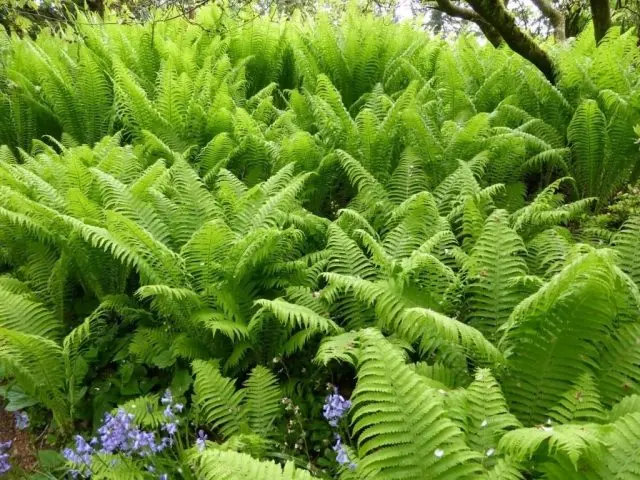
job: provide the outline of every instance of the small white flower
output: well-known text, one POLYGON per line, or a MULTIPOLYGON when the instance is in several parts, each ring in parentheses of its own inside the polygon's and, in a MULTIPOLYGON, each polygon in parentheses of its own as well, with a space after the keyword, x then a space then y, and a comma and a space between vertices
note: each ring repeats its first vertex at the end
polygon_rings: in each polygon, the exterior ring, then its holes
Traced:
POLYGON ((546 422, 547 425, 551 425, 552 422, 550 418, 548 418, 546 422))
POLYGON ((487 427, 488 423, 487 419, 484 419, 480 425, 481 428, 487 427))
POLYGON ((436 449, 434 453, 434 455, 438 458, 442 458, 444 454, 444 450, 440 449, 436 449))
POLYGON ((546 432, 550 432, 553 431, 553 427, 549 426, 549 427, 544 426, 543 425, 542 430, 546 432))
POLYGON ((493 448, 489 448, 486 452, 486 456, 489 457, 490 457, 495 453, 495 449, 493 448))

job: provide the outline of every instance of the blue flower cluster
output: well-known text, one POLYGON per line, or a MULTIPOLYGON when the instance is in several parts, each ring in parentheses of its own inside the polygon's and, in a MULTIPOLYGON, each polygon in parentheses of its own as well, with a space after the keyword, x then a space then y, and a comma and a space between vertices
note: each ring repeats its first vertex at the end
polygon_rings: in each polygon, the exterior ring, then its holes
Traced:
MULTIPOLYGON (((339 421, 351 407, 351 401, 346 399, 341 395, 339 393, 337 387, 333 387, 333 394, 327 395, 323 409, 323 415, 324 417, 332 427, 337 427, 339 421)), ((342 444, 342 440, 340 435, 336 433, 335 436, 336 444, 331 448, 337 453, 336 460, 340 465, 348 465, 351 470, 356 469, 356 464, 349 459, 347 451, 342 444)))
POLYGON ((24 412, 15 412, 14 415, 16 428, 20 430, 24 430, 28 428, 29 426, 29 419, 28 415, 24 412))
POLYGON ((162 439, 161 443, 156 443, 155 433, 141 430, 133 423, 134 415, 129 413, 122 409, 119 409, 116 415, 106 414, 102 427, 98 428, 99 441, 102 446, 100 453, 115 453, 119 452, 144 456, 161 451, 170 444, 170 439, 166 437, 162 439))
POLYGON ((9 458, 10 456, 8 452, 12 445, 12 441, 8 441, 0 444, 0 475, 2 475, 10 470, 11 466, 9 462, 9 458))
POLYGON ((339 420, 351 406, 351 401, 347 400, 341 395, 338 392, 337 387, 334 387, 334 393, 327 396, 323 408, 323 415, 328 422, 332 427, 337 427, 339 420))
POLYGON ((345 449, 342 443, 341 435, 337 434, 335 436, 336 444, 331 448, 337 453, 336 460, 339 464, 343 465, 348 464, 349 468, 352 470, 356 468, 356 463, 351 462, 345 449))
POLYGON ((76 449, 67 448, 63 450, 63 456, 69 461, 74 464, 74 468, 69 472, 73 478, 77 478, 81 471, 86 472, 91 466, 92 460, 92 456, 94 452, 94 447, 97 443, 97 439, 95 437, 88 443, 81 435, 77 435, 74 437, 76 445, 76 449))
MULTIPOLYGON (((116 414, 106 413, 102 425, 98 430, 98 436, 88 441, 80 435, 75 437, 76 449, 67 448, 63 452, 64 457, 77 467, 69 473, 75 478, 81 473, 89 477, 94 453, 107 454, 121 453, 130 456, 146 457, 161 452, 174 444, 173 436, 177 433, 179 421, 174 413, 183 411, 183 404, 174 404, 171 392, 167 390, 160 401, 165 407, 164 416, 168 419, 162 428, 168 434, 157 441, 155 432, 142 430, 134 423, 134 415, 119 408, 116 414)), ((160 478, 167 478, 166 474, 162 474, 160 478)))

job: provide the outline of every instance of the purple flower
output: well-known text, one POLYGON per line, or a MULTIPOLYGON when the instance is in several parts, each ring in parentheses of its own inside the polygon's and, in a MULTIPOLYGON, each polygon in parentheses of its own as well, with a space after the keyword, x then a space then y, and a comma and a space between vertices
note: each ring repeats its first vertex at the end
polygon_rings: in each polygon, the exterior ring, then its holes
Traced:
POLYGON ((1 475, 7 472, 11 469, 11 464, 9 463, 10 455, 8 452, 12 445, 12 441, 8 441, 0 444, 0 475, 1 475))
POLYGON ((63 449, 63 455, 67 460, 73 464, 75 468, 70 471, 73 478, 77 478, 81 470, 84 471, 91 467, 92 457, 94 450, 93 446, 97 441, 95 438, 88 442, 80 435, 74 437, 76 446, 75 450, 70 448, 63 449))
POLYGON ((161 439, 160 450, 162 450, 173 445, 173 438, 169 437, 164 437, 161 439))
POLYGON ((169 478, 168 474, 165 473, 161 474, 158 478, 158 480, 168 480, 169 478))
POLYGON ((166 424, 162 427, 168 434, 172 436, 173 434, 174 436, 177 431, 177 422, 171 422, 173 423, 168 423, 166 424))
POLYGON ((158 445, 157 447, 155 440, 155 434, 151 432, 142 431, 136 428, 130 435, 131 441, 130 448, 132 452, 137 452, 142 456, 146 456, 151 453, 156 453, 158 445))
POLYGON ((165 417, 170 418, 174 417, 174 414, 171 405, 168 405, 165 409, 163 413, 165 417))
POLYGON ((208 437, 204 432, 203 430, 199 430, 197 436, 196 443, 196 447, 199 452, 201 452, 205 449, 206 445, 206 441, 208 437))
POLYGON ((91 465, 92 457, 96 452, 96 446, 100 445, 99 453, 126 453, 130 455, 134 454, 144 457, 161 451, 166 445, 157 443, 155 433, 141 430, 133 422, 134 416, 120 408, 115 415, 109 413, 105 414, 102 426, 98 429, 98 438, 94 437, 88 442, 79 435, 75 437, 76 445, 75 449, 68 448, 63 451, 63 456, 77 467, 84 467, 77 470, 84 470, 91 465))
POLYGON ((129 442, 130 437, 135 435, 135 428, 132 422, 135 417, 120 408, 115 416, 109 413, 105 414, 103 425, 98 429, 99 439, 102 446, 101 453, 113 453, 117 451, 128 452, 131 448, 129 442))
POLYGON ((340 435, 336 434, 335 436, 336 442, 332 449, 337 453, 336 460, 340 465, 348 464, 349 469, 353 470, 356 466, 356 463, 351 462, 345 449, 343 445, 342 446, 342 441, 340 435))
POLYGON ((323 415, 328 422, 332 427, 336 427, 340 419, 351 406, 351 401, 346 399, 338 393, 338 389, 334 386, 334 393, 327 396, 323 408, 323 415))
POLYGON ((29 418, 26 412, 15 412, 14 415, 16 428, 20 430, 24 430, 29 427, 29 418))
POLYGON ((184 407, 184 405, 180 403, 174 405, 174 410, 180 413, 181 412, 183 411, 184 407))

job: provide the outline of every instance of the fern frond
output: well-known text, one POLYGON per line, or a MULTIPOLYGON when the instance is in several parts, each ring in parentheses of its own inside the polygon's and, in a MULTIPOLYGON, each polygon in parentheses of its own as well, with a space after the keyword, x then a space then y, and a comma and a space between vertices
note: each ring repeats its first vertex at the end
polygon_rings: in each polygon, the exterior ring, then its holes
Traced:
POLYGON ((283 467, 271 461, 259 461, 247 454, 230 451, 222 451, 214 449, 208 449, 193 459, 193 463, 199 478, 207 480, 244 480, 248 478, 259 480, 312 480, 312 476, 309 472, 295 468, 293 463, 288 463, 283 467))
POLYGON ((275 376, 266 368, 262 366, 258 366, 253 369, 244 385, 245 399, 243 407, 243 417, 247 419, 248 425, 252 432, 262 436, 267 436, 272 428, 274 423, 282 412, 282 393, 275 376))
POLYGON ((474 462, 477 457, 464 444, 460 430, 446 417, 438 394, 428 387, 424 380, 407 366, 400 355, 382 338, 380 333, 370 329, 360 332, 362 344, 358 367, 358 381, 352 396, 352 419, 354 433, 358 435, 358 472, 365 477, 373 476, 391 479, 418 479, 427 476, 440 478, 459 478, 477 473, 478 465, 474 462))
POLYGON ((194 402, 197 406, 204 420, 214 428, 218 429, 226 437, 239 433, 242 425, 241 405, 246 393, 242 390, 236 390, 233 381, 221 375, 218 367, 215 363, 199 360, 195 360, 192 365, 195 378, 194 383, 194 402))

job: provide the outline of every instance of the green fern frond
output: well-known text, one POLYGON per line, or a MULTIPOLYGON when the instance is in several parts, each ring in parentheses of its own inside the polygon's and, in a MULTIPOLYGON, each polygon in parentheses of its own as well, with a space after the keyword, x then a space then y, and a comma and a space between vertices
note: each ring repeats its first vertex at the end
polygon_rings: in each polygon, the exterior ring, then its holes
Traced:
POLYGON ((0 287, 0 327, 9 329, 26 334, 37 336, 54 340, 59 338, 62 328, 60 321, 47 309, 42 304, 35 302, 26 295, 19 293, 14 293, 4 288, 0 287))
POLYGON ((281 414, 283 409, 282 401, 282 393, 275 376, 266 368, 262 366, 258 366, 253 369, 244 385, 245 399, 243 406, 243 417, 247 419, 248 425, 252 432, 262 436, 267 436, 273 427, 274 423, 281 414))
POLYGON ((602 441, 599 437, 596 427, 592 425, 550 425, 546 424, 531 428, 519 429, 506 433, 499 442, 498 449, 506 454, 511 456, 517 460, 529 460, 541 446, 546 446, 548 455, 553 456, 560 454, 565 455, 573 464, 576 469, 579 460, 590 450, 598 447, 602 441))
POLYGON ((597 386, 592 377, 584 373, 575 383, 562 397, 557 405, 552 410, 549 415, 552 420, 561 424, 576 423, 597 423, 603 420, 603 407, 600 401, 597 386))
POLYGON ((520 301, 521 295, 511 282, 527 273, 526 264, 519 255, 525 251, 524 242, 508 225, 508 218, 506 212, 497 210, 486 221, 484 227, 471 251, 467 266, 468 291, 469 299, 469 320, 471 325, 477 328, 491 340, 496 339, 496 330, 506 321, 515 305, 520 301))
POLYGON ((478 473, 477 457, 465 445, 460 431, 446 416, 437 393, 427 386, 424 380, 407 366, 400 355, 374 330, 365 330, 360 333, 362 344, 358 364, 358 381, 352 396, 352 421, 354 433, 358 435, 357 450, 359 461, 357 469, 362 476, 390 479, 405 479, 422 478, 426 475, 439 478, 461 478, 478 473))
POLYGON ((470 352, 470 356, 476 355, 480 358, 492 363, 499 363, 502 359, 502 354, 476 329, 457 320, 429 309, 417 308, 406 309, 401 319, 397 321, 396 332, 403 337, 412 340, 418 339, 423 345, 427 345, 435 339, 455 345, 459 345, 470 352))
POLYGON ((244 480, 248 478, 259 480, 312 480, 312 476, 308 471, 296 469, 292 463, 288 463, 283 467, 271 461, 259 461, 247 454, 230 451, 222 451, 214 449, 208 449, 195 457, 192 461, 199 478, 207 480, 244 480))
POLYGON ((236 390, 233 381, 221 375, 218 367, 215 363, 199 360, 195 360, 192 365, 195 378, 194 383, 194 402, 197 406, 202 417, 212 428, 219 429, 222 434, 227 437, 240 432, 243 419, 241 415, 243 402, 246 392, 242 390, 236 390))
POLYGON ((255 321, 266 312, 271 314, 286 326, 290 328, 301 328, 310 329, 327 334, 332 333, 337 333, 342 329, 330 319, 324 317, 307 307, 290 303, 282 299, 269 300, 261 299, 254 302, 261 307, 254 318, 255 321))

